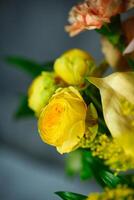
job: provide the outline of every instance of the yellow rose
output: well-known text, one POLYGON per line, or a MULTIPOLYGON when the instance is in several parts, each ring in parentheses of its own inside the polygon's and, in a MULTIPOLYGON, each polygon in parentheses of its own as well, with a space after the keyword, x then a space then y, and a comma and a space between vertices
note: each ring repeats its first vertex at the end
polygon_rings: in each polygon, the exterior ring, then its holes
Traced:
POLYGON ((48 105, 43 109, 40 115, 38 125, 40 135, 43 141, 48 144, 55 146, 60 153, 66 153, 70 152, 75 149, 79 146, 80 139, 83 137, 85 130, 85 124, 86 112, 87 108, 85 103, 82 97, 78 91, 75 88, 71 87, 67 87, 69 88, 59 89, 57 90, 50 100, 48 105))
POLYGON ((133 146, 134 140, 134 72, 127 72, 121 73, 117 72, 105 78, 99 78, 91 77, 90 76, 89 81, 99 88, 102 100, 103 111, 104 115, 105 121, 113 137, 117 139, 117 140, 124 149, 126 153, 132 156, 134 156, 134 144, 133 146))
POLYGON ((56 86, 54 78, 54 73, 48 72, 43 72, 42 74, 35 79, 34 80, 29 88, 28 93, 28 104, 29 106, 36 114, 38 116, 42 108, 48 103, 49 99, 55 91, 56 90, 56 86))
POLYGON ((84 82, 84 78, 88 75, 92 74, 92 73, 95 68, 95 64, 93 58, 86 52, 82 50, 78 49, 73 49, 66 52, 56 60, 54 65, 54 69, 57 75, 67 83, 67 84, 72 85, 82 85, 84 82))

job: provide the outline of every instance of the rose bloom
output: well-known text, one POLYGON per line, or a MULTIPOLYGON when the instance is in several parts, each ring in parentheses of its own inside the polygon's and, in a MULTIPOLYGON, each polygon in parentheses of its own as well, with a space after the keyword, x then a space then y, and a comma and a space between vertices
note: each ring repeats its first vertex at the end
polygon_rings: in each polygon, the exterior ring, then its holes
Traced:
POLYGON ((58 58, 56 60, 54 64, 54 69, 57 76, 58 76, 68 84, 71 85, 83 85, 85 80, 85 77, 92 74, 92 73, 95 68, 95 62, 91 55, 85 51, 78 49, 72 49, 66 52, 58 58))
POLYGON ((70 36, 73 36, 77 34, 86 29, 90 30, 91 29, 100 29, 103 25, 104 23, 108 23, 110 22, 110 18, 133 7, 134 7, 134 0, 85 0, 84 2, 77 5, 72 8, 69 14, 69 21, 70 25, 66 26, 65 28, 68 33, 69 31, 70 36))
POLYGON ((60 89, 54 94, 50 100, 49 104, 43 109, 39 118, 39 121, 38 126, 40 135, 43 141, 48 144, 55 146, 60 153, 65 153, 70 152, 78 147, 79 145, 80 140, 83 136, 85 132, 85 123, 86 113, 87 107, 82 97, 78 91, 75 88, 71 87, 67 87, 69 88, 60 89))

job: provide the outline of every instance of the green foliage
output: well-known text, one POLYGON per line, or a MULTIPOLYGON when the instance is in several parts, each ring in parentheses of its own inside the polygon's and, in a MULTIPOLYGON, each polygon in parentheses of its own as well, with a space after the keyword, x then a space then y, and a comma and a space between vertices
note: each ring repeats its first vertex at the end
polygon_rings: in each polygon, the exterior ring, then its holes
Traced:
POLYGON ((27 102, 28 98, 28 97, 24 95, 22 95, 20 99, 20 102, 17 110, 15 114, 15 117, 18 119, 25 117, 29 117, 34 116, 34 112, 28 107, 28 100, 27 102))
POLYGON ((132 173, 128 174, 123 176, 124 180, 124 181, 130 188, 134 188, 134 174, 130 174, 132 173))
POLYGON ((124 40, 121 28, 121 24, 120 17, 118 14, 117 16, 112 18, 111 21, 111 23, 107 24, 106 24, 100 29, 95 30, 100 33, 102 35, 106 37, 107 37, 108 40, 122 52, 123 52, 123 51, 125 48, 124 40))
POLYGON ((71 152, 67 155, 66 162, 66 171, 67 175, 72 176, 73 176, 80 173, 82 167, 81 156, 81 152, 78 148, 78 150, 76 150, 72 152, 71 152))
POLYGON ((68 154, 66 161, 66 171, 69 176, 73 176, 78 174, 82 180, 84 180, 88 179, 92 177, 92 172, 90 168, 89 164, 86 160, 84 156, 82 154, 82 149, 77 149, 79 150, 76 150, 68 154))
POLYGON ((133 71, 134 69, 134 60, 130 58, 128 58, 127 61, 129 65, 132 69, 133 71))
POLYGON ((91 178, 93 175, 92 169, 89 163, 89 159, 92 159, 91 155, 89 153, 87 157, 85 153, 87 152, 82 150, 81 151, 81 157, 82 167, 80 172, 80 176, 82 180, 85 180, 91 178), (88 156, 88 160, 87 158, 88 156))
POLYGON ((96 157, 92 156, 92 153, 88 150, 84 150, 84 149, 80 152, 82 152, 82 156, 84 161, 83 165, 86 165, 89 169, 90 167, 90 170, 95 178, 102 187, 106 187, 115 188, 117 185, 122 183, 122 184, 126 183, 126 181, 123 177, 118 175, 114 175, 114 173, 108 168, 110 167, 105 166, 103 162, 104 161, 96 157))
POLYGON ((82 180, 90 179, 93 175, 95 178, 102 187, 106 187, 115 188, 118 184, 123 183, 121 184, 127 183, 126 178, 125 180, 122 176, 116 175, 110 170, 108 166, 104 165, 103 160, 93 156, 89 149, 85 150, 86 149, 80 149, 68 155, 67 164, 67 171, 69 175, 72 175, 79 174, 82 180))
POLYGON ((118 175, 114 174, 114 172, 109 169, 109 167, 104 164, 103 160, 100 159, 91 155, 93 154, 88 150, 84 150, 83 148, 82 153, 82 155, 88 164, 90 168, 91 171, 92 169, 92 173, 95 178, 102 187, 116 188, 118 185, 123 184, 121 185, 126 185, 131 188, 134 188, 134 178, 133 174, 123 175, 118 175))
POLYGON ((19 69, 20 69, 24 71, 28 74, 33 77, 33 78, 37 76, 43 71, 52 71, 53 67, 53 61, 47 62, 43 64, 39 64, 34 61, 19 57, 15 56, 9 56, 5 58, 6 62, 10 63, 9 64, 13 65, 19 69))
MULTIPOLYGON (((47 62, 43 64, 39 64, 34 61, 24 58, 16 56, 9 56, 5 58, 5 61, 15 67, 24 71, 33 78, 34 78, 39 75, 43 71, 52 71, 53 69, 53 61, 47 62)), ((34 115, 34 113, 28 106, 28 99, 27 95, 22 95, 20 99, 19 106, 15 114, 15 116, 17 119, 25 117, 30 117, 34 115)))
MULTIPOLYGON (((97 29, 96 31, 107 38, 110 42, 120 50, 120 52, 123 52, 125 49, 125 45, 126 47, 124 40, 125 42, 125 39, 123 35, 121 23, 120 16, 118 15, 114 17, 113 17, 111 21, 111 23, 107 24, 104 25, 101 29, 97 29)), ((130 58, 126 57, 126 59, 129 65, 132 69, 133 71, 134 69, 134 60, 133 60, 130 58)))
POLYGON ((99 127, 98 132, 104 133, 108 133, 106 134, 110 135, 109 129, 107 127, 105 123, 104 117, 103 114, 101 99, 99 90, 92 84, 90 83, 88 87, 84 90, 82 95, 84 99, 88 106, 91 102, 94 104, 94 105, 96 109, 98 114, 99 120, 98 119, 99 127))
POLYGON ((54 193, 56 194, 60 197, 62 198, 60 199, 67 200, 85 200, 87 197, 83 195, 70 192, 67 192, 62 191, 54 193))

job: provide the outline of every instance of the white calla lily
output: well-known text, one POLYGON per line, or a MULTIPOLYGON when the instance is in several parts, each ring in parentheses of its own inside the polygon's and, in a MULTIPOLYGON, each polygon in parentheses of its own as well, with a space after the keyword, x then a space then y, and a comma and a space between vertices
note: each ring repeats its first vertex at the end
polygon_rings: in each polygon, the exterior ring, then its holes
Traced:
POLYGON ((97 87, 100 91, 102 102, 103 112, 105 121, 113 137, 118 139, 119 142, 127 153, 132 155, 133 157, 134 151, 134 144, 133 146, 134 138, 134 72, 125 72, 123 73, 117 72, 105 78, 99 78, 91 77, 90 76, 89 81, 97 87))

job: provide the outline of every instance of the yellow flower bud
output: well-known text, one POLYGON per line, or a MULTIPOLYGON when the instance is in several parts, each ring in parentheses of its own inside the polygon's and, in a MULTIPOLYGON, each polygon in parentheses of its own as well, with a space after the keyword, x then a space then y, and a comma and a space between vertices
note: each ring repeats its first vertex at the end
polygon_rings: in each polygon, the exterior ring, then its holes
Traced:
POLYGON ((48 144, 55 146, 60 153, 66 153, 70 152, 75 149, 79 146, 80 139, 83 137, 85 130, 85 124, 86 112, 87 108, 85 103, 82 97, 78 91, 75 88, 71 87, 67 87, 69 88, 59 89, 57 90, 50 100, 48 105, 43 109, 40 115, 38 125, 40 135, 43 141, 48 144))
POLYGON ((55 91, 56 90, 56 86, 54 78, 54 74, 50 72, 44 72, 34 80, 29 88, 28 93, 28 104, 29 106, 36 114, 38 116, 42 108, 48 103, 49 99, 55 91))
POLYGON ((121 73, 117 72, 105 78, 97 78, 91 77, 90 76, 89 81, 99 88, 102 100, 103 111, 104 115, 105 121, 113 137, 115 137, 120 144, 124 149, 126 153, 132 156, 134 156, 134 147, 133 143, 134 141, 134 72, 127 72, 121 73))
POLYGON ((66 52, 55 61, 54 67, 56 74, 68 84, 71 85, 81 85, 84 83, 84 79, 87 75, 91 75, 95 67, 95 64, 93 58, 86 52, 82 50, 78 49, 73 49, 66 52))

